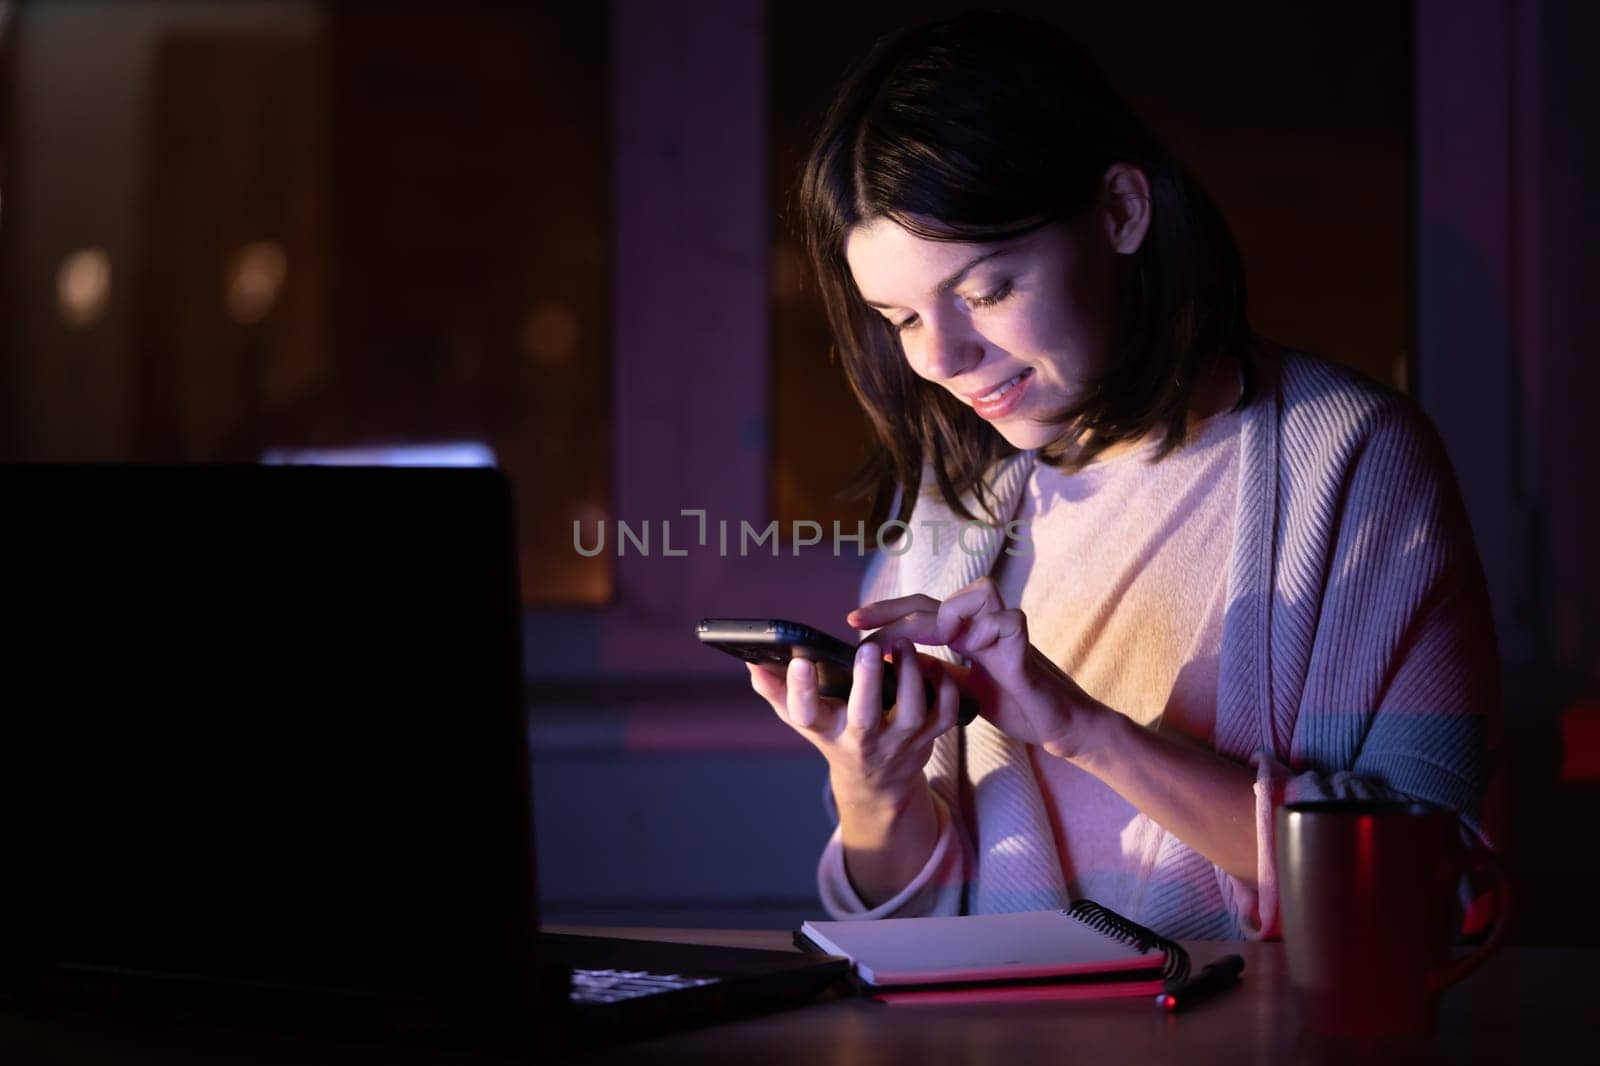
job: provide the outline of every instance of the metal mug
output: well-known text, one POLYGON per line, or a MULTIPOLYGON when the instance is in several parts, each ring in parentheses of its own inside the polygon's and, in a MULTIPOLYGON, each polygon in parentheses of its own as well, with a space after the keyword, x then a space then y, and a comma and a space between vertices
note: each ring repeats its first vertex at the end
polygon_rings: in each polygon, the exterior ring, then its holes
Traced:
POLYGON ((1417 1036, 1433 1032, 1439 994, 1480 965, 1502 944, 1508 923, 1511 890, 1503 868, 1483 846, 1465 844, 1455 812, 1421 803, 1399 801, 1329 800, 1286 804, 1277 812, 1277 860, 1282 925, 1290 978, 1304 1027, 1311 1032, 1361 1038, 1417 1036), (1457 889, 1463 873, 1484 870, 1493 878, 1494 926, 1484 942, 1466 957, 1451 962, 1450 947, 1460 926, 1457 889))

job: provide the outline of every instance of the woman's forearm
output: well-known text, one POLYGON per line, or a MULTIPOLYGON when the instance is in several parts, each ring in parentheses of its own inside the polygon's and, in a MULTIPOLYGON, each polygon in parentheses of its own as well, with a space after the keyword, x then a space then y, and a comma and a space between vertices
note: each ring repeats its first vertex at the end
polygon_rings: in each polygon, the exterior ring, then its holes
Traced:
POLYGON ((908 885, 927 863, 939 838, 939 819, 930 788, 924 778, 898 796, 854 795, 848 787, 834 786, 835 804, 839 812, 845 869, 855 893, 869 909, 887 901, 908 885))
POLYGON ((1050 751, 1098 777, 1127 801, 1227 873, 1253 887, 1258 879, 1254 772, 1184 738, 1144 728, 1119 713, 1103 708, 1093 712, 1070 752, 1050 751))

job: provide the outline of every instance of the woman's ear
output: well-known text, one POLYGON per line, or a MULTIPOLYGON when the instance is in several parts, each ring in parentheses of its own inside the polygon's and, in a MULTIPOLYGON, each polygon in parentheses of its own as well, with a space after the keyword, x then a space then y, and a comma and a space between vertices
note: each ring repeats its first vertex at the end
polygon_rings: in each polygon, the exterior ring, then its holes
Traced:
POLYGON ((1114 250, 1121 254, 1132 254, 1138 250, 1150 226, 1152 207, 1149 182, 1143 171, 1133 164, 1119 162, 1110 167, 1103 178, 1102 193, 1103 211, 1107 236, 1114 250))

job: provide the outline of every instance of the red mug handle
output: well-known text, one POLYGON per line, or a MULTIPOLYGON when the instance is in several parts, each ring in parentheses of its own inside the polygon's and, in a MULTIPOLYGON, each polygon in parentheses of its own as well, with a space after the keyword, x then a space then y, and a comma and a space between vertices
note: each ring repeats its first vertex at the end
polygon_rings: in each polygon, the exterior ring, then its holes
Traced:
POLYGON ((1509 928, 1513 901, 1509 877, 1499 858, 1480 844, 1475 845, 1458 860, 1458 876, 1471 871, 1485 872, 1491 876, 1490 898, 1492 902, 1493 918, 1489 934, 1481 945, 1469 954, 1435 969, 1429 973, 1428 987, 1431 994, 1438 994, 1461 980, 1488 960, 1503 944, 1509 928))

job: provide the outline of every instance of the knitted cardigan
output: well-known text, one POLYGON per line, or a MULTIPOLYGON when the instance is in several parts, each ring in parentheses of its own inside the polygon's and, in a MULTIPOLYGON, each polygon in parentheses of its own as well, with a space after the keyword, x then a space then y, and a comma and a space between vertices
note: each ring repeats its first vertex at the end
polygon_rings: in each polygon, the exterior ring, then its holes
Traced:
MULTIPOLYGON (((1482 573, 1448 460, 1432 428, 1410 400, 1353 372, 1299 353, 1265 358, 1257 395, 1242 416, 1236 517, 1218 675, 1214 749, 1255 768, 1259 869, 1255 887, 1236 881, 1144 815, 1125 840, 1135 841, 1144 884, 1137 919, 1170 937, 1266 938, 1279 935, 1273 820, 1278 805, 1299 799, 1400 794, 1457 809, 1469 829, 1492 846, 1482 826, 1488 751, 1498 726, 1498 661, 1482 573)), ((956 870, 921 913, 979 913, 1060 908, 1070 902, 1043 797, 1024 746, 981 719, 939 737, 924 771, 951 824, 940 836, 944 852, 952 829, 961 854, 942 860, 956 870)), ((963 547, 953 537, 963 520, 926 486, 912 510, 910 547, 874 555, 862 584, 862 603, 920 591, 940 600, 991 571, 1006 542, 1001 528, 969 530, 963 547)), ((1027 450, 1000 460, 987 480, 1000 515, 1013 517, 1036 458, 1027 450)), ((837 829, 818 866, 825 907, 838 918, 886 916, 886 906, 850 914, 833 887, 845 876, 837 829)), ((948 648, 920 646, 929 655, 960 662, 948 648)), ((837 821, 831 791, 824 787, 824 803, 837 821)))

